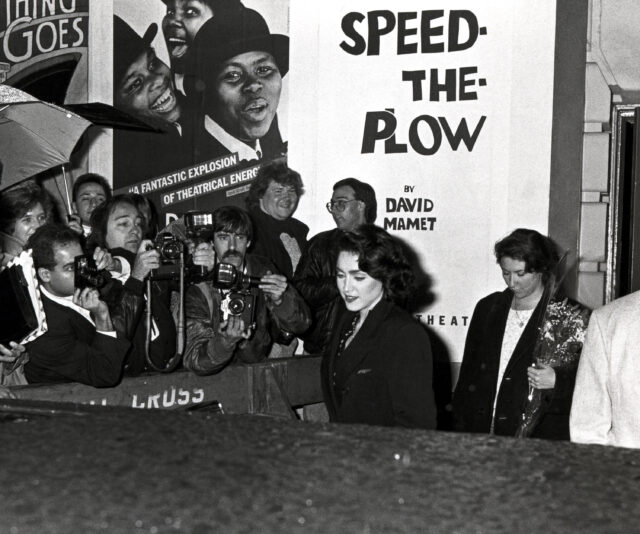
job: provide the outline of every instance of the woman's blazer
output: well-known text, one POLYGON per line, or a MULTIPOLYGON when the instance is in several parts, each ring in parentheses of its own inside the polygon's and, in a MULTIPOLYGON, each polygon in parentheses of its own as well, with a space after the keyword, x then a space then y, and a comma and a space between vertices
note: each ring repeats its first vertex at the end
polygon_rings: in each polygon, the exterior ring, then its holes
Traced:
MULTIPOLYGON (((457 431, 486 433, 490 431, 493 409, 493 403, 498 386, 497 381, 502 343, 513 294, 511 290, 507 289, 502 292, 496 292, 480 300, 476 306, 468 330, 460 373, 453 398, 454 425, 457 431)), ((537 325, 544 310, 540 302, 535 309, 514 350, 499 387, 495 413, 494 434, 514 436, 519 425, 529 391, 527 369, 533 362, 533 355, 537 337, 537 325)), ((545 413, 531 436, 552 439, 568 439, 568 420, 571 396, 575 379, 575 369, 566 372, 556 369, 556 384, 554 389, 546 390, 543 399, 545 413)))
POLYGON ((390 301, 382 300, 369 313, 364 323, 349 345, 340 355, 336 356, 341 334, 353 320, 355 313, 343 311, 341 320, 334 329, 326 362, 323 367, 325 399, 332 421, 406 427, 436 428, 436 411, 432 383, 432 358, 429 338, 423 326, 411 315, 390 301))

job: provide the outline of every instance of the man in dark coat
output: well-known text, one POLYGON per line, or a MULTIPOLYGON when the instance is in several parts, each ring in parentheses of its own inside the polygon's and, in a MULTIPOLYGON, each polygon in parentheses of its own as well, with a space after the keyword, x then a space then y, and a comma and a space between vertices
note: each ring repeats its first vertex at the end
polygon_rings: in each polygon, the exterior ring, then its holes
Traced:
POLYGON ((338 237, 344 231, 353 230, 366 223, 371 224, 376 220, 377 206, 375 192, 371 186, 354 178, 347 178, 339 181, 334 185, 332 199, 327 205, 327 209, 332 215, 337 226, 335 229, 317 234, 309 242, 295 273, 294 284, 311 309, 313 318, 312 326, 303 337, 305 353, 318 354, 324 351, 337 317, 340 299, 336 283, 336 266, 338 237))
POLYGON ((27 246, 33 250, 33 259, 39 280, 47 326, 47 332, 28 344, 29 361, 25 366, 25 375, 29 383, 78 382, 98 387, 115 386, 121 378, 124 359, 130 344, 127 340, 117 337, 107 305, 100 298, 96 288, 74 289, 74 258, 83 253, 77 233, 67 227, 48 224, 41 227, 30 238, 27 246))

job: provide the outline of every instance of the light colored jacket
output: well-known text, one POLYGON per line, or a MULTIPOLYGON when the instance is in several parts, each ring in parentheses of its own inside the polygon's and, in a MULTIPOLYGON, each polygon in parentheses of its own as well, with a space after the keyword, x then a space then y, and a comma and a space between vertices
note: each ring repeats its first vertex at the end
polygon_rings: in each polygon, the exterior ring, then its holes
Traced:
POLYGON ((572 441, 580 443, 592 443, 636 448, 640 448, 640 291, 616 300, 592 313, 577 373, 570 418, 570 433, 572 441))

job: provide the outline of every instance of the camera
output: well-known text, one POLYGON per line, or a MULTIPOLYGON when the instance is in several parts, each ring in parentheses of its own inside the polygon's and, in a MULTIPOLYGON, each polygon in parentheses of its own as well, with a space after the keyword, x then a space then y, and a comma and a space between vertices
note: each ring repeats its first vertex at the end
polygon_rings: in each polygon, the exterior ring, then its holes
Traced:
POLYGON ((225 289, 230 291, 222 301, 220 307, 221 318, 224 322, 230 315, 240 317, 243 321, 246 327, 255 327, 255 309, 257 297, 257 288, 260 281, 260 278, 247 275, 238 270, 235 266, 225 263, 220 263, 215 266, 213 273, 212 280, 214 287, 225 290, 225 289))
POLYGON ((153 270, 150 276, 152 280, 163 280, 178 279, 180 274, 181 265, 180 264, 180 258, 184 248, 184 244, 170 233, 166 232, 161 232, 156 237, 153 244, 148 247, 148 250, 155 249, 159 251, 161 264, 159 268, 153 270))
POLYGON ((83 289, 87 287, 99 289, 105 286, 111 278, 110 272, 103 270, 98 270, 92 255, 82 255, 74 257, 74 284, 75 288, 83 289))
MULTIPOLYGON (((185 229, 187 238, 192 241, 194 248, 204 242, 212 241, 214 235, 213 226, 213 214, 204 212, 190 212, 184 215, 185 229)), ((195 283, 206 279, 208 275, 205 267, 194 265, 191 256, 186 263, 186 276, 190 282, 195 283)))
POLYGON ((261 278, 247 275, 238 270, 234 265, 225 263, 218 263, 214 268, 212 275, 213 286, 220 289, 249 289, 253 287, 258 287, 261 278))

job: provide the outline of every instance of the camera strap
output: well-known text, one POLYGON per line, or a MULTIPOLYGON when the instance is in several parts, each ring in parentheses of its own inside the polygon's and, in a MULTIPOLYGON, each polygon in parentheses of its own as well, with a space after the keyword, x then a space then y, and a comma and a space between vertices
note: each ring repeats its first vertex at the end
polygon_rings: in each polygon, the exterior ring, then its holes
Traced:
POLYGON ((146 281, 146 296, 145 337, 145 359, 148 366, 153 370, 166 373, 175 370, 179 364, 183 356, 185 340, 184 323, 184 257, 181 251, 179 261, 180 265, 179 274, 179 298, 178 319, 176 329, 176 352, 168 362, 164 368, 159 367, 153 363, 150 357, 153 324, 152 309, 152 282, 148 277, 146 281))

